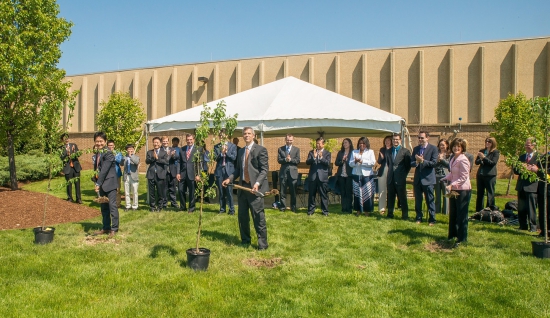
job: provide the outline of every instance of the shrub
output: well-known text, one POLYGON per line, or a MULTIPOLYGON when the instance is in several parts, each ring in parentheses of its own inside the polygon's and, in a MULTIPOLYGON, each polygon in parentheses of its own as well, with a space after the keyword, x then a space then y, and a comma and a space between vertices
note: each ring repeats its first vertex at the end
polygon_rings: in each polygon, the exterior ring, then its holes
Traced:
MULTIPOLYGON (((33 151, 33 155, 20 155, 16 156, 17 181, 34 181, 48 178, 48 170, 44 155, 41 153, 33 151)), ((0 157, 0 185, 5 186, 9 184, 10 177, 8 159, 7 157, 0 157)))

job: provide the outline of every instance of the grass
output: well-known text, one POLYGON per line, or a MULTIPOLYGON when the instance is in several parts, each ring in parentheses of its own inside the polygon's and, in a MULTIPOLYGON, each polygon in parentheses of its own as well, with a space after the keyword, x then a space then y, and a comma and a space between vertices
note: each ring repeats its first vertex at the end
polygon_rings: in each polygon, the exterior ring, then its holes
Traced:
MULTIPOLYGON (((409 201, 411 221, 389 220, 378 215, 363 217, 333 213, 327 218, 317 214, 309 218, 303 209, 297 214, 266 209, 270 249, 259 253, 255 237, 251 247, 240 247, 237 217, 217 214, 216 205, 206 205, 201 245, 212 250, 208 272, 195 272, 187 267, 185 250, 194 246, 198 214, 166 212, 150 214, 145 207, 136 212, 121 212, 120 231, 116 240, 86 237, 85 232, 101 227, 101 218, 56 226, 56 236, 52 245, 34 246, 32 229, 0 231, 0 317, 78 317, 101 316, 124 317, 324 317, 479 317, 550 316, 548 297, 550 262, 531 256, 531 236, 512 227, 478 222, 469 223, 469 245, 452 251, 446 241, 448 221, 446 215, 438 215, 436 227, 412 223, 414 201, 409 201), (263 262, 277 263, 273 268, 251 265, 263 262)), ((27 190, 44 191, 44 182, 26 185, 27 190)), ((498 180, 497 193, 505 193, 506 180, 498 180)), ((92 200, 94 193, 88 190, 84 192, 85 203, 92 200)), ((56 188, 55 195, 64 198, 64 189, 56 188)), ((508 199, 499 198, 496 204, 502 207, 508 199)), ((145 180, 141 178, 140 191, 145 192, 145 180)), ((330 211, 338 211, 338 205, 331 205, 330 211)), ((471 204, 471 212, 475 203, 475 192, 471 204)))

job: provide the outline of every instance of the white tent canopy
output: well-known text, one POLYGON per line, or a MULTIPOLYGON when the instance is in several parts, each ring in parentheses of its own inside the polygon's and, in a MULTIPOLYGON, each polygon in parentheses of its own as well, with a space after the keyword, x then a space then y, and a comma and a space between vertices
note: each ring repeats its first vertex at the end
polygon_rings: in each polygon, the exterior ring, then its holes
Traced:
MULTIPOLYGON (((292 77, 286 78, 208 103, 209 107, 214 108, 219 101, 224 100, 227 106, 226 111, 228 115, 238 114, 238 131, 247 126, 253 127, 258 134, 267 137, 284 136, 287 132, 299 137, 318 137, 320 132, 327 138, 362 135, 372 136, 393 133, 400 133, 405 122, 402 117, 395 115, 292 77)), ((198 124, 203 107, 196 107, 147 122, 150 133, 177 130, 194 130, 198 124)))

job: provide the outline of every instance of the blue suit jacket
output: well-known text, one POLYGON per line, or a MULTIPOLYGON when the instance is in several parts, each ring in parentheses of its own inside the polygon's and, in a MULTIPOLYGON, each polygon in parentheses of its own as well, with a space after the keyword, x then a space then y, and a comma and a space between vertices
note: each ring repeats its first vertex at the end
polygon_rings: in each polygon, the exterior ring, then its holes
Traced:
POLYGON ((234 173, 235 169, 235 161, 237 157, 237 146, 230 142, 227 142, 227 151, 225 157, 225 166, 223 166, 224 157, 221 152, 222 147, 221 143, 216 144, 213 149, 214 153, 214 157, 216 161, 216 165, 214 173, 215 177, 222 178, 226 178, 230 175, 234 173))
POLYGON ((438 150, 436 146, 428 144, 425 149, 423 154, 424 160, 422 163, 416 164, 416 155, 420 154, 420 146, 416 146, 413 150, 411 157, 411 167, 416 167, 414 175, 414 184, 431 185, 435 185, 436 183, 435 167, 437 163, 438 154, 438 150))

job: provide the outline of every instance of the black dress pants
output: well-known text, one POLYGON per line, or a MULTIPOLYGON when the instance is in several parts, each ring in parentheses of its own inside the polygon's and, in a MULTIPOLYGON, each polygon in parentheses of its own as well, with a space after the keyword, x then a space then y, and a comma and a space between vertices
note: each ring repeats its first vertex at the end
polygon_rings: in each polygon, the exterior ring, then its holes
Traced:
POLYGON ((525 230, 531 229, 529 231, 535 232, 537 229, 537 218, 536 213, 537 197, 537 193, 526 192, 523 190, 518 190, 518 218, 520 229, 525 230))
POLYGON ((481 176, 477 178, 477 189, 476 208, 476 212, 480 211, 486 207, 493 206, 495 205, 495 194, 496 176, 481 176), (484 206, 484 197, 485 191, 487 194, 487 201, 484 206))
POLYGON ((406 188, 406 184, 399 185, 394 182, 392 182, 387 184, 388 191, 388 195, 387 199, 388 203, 388 217, 393 219, 394 213, 396 196, 397 196, 401 205, 402 215, 402 219, 408 219, 408 206, 406 188))
POLYGON ((453 190, 460 194, 456 197, 451 197, 449 201, 449 223, 448 238, 451 239, 456 237, 458 243, 467 241, 468 229, 468 207, 470 202, 471 194, 471 190, 453 190))
POLYGON ((80 177, 80 173, 76 172, 74 168, 71 168, 71 170, 69 174, 65 174, 65 178, 67 182, 66 190, 67 192, 67 198, 72 200, 74 201, 72 193, 72 186, 74 182, 76 194, 76 201, 79 202, 81 201, 80 177), (76 178, 73 183, 68 181, 72 179, 74 179, 72 178, 76 178))
POLYGON ((157 208, 161 208, 166 206, 166 200, 165 193, 166 195, 165 184, 165 179, 159 179, 156 175, 154 179, 148 179, 149 191, 149 201, 150 207, 157 208), (158 197, 158 203, 156 202, 158 197))
POLYGON ((286 189, 288 186, 291 199, 290 202, 290 206, 293 211, 297 210, 296 209, 296 189, 297 179, 293 179, 290 174, 288 170, 285 175, 280 176, 280 200, 281 204, 280 209, 284 209, 288 206, 286 200, 286 189))
POLYGON ((342 212, 347 213, 351 213, 352 211, 353 195, 352 178, 351 176, 343 177, 338 175, 338 184, 340 192, 341 198, 341 204, 342 212))

